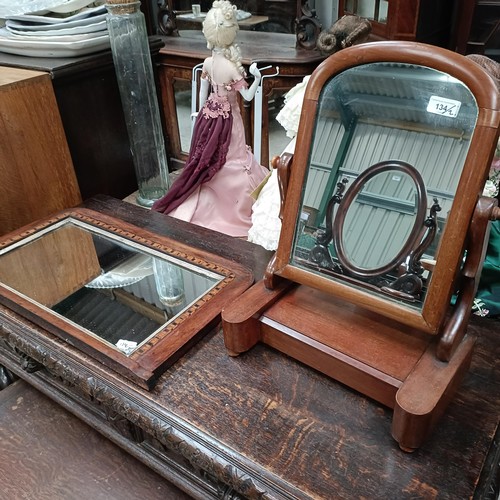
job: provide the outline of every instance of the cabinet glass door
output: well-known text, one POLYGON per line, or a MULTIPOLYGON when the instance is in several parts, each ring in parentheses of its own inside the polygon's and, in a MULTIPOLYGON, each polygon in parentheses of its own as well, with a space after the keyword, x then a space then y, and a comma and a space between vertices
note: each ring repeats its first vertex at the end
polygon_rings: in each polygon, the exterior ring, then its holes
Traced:
POLYGON ((346 0, 344 9, 346 13, 350 13, 370 20, 382 23, 386 23, 388 11, 388 0, 346 0))

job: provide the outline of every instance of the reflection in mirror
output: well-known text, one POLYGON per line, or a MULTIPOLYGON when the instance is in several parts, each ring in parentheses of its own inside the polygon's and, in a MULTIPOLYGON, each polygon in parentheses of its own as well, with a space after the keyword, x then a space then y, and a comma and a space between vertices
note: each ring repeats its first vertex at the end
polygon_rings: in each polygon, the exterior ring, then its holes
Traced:
POLYGON ((162 259, 152 258, 153 271, 156 289, 160 302, 166 306, 171 307, 177 307, 181 305, 185 302, 185 287, 181 269, 176 265, 162 259))
MULTIPOLYGON (((294 33, 296 25, 296 18, 302 4, 307 3, 299 0, 281 0, 277 1, 259 0, 232 0, 231 3, 236 7, 241 30, 247 30, 277 33, 294 33)), ((157 18, 159 34, 179 36, 179 31, 188 30, 202 30, 202 20, 213 4, 213 0, 199 0, 195 2, 188 0, 158 0, 158 8, 157 18), (201 18, 193 14, 193 4, 200 4, 201 18)), ((307 4, 301 10, 311 10, 307 4)))
POLYGON ((190 148, 192 123, 191 116, 191 83, 183 80, 178 80, 174 82, 174 91, 177 117, 181 151, 188 154, 190 148))
POLYGON ((312 144, 296 229, 291 263, 336 280, 352 281, 354 285, 382 294, 390 294, 400 300, 410 300, 412 307, 421 308, 425 299, 426 282, 430 279, 441 235, 454 197, 477 118, 477 105, 469 89, 455 79, 437 70, 408 64, 390 63, 372 63, 351 68, 330 79, 323 88, 319 99, 312 144), (415 277, 423 283, 421 289, 413 283, 415 277), (406 276, 407 281, 401 285, 401 276, 406 276))
POLYGON ((10 288, 47 309, 51 310, 66 321, 79 326, 88 334, 122 352, 128 356, 175 319, 221 281, 223 276, 159 253, 152 256, 153 251, 111 236, 79 221, 67 219, 35 234, 18 245, 12 245, 0 252, 0 281, 10 288))
MULTIPOLYGON (((411 234, 416 221, 417 213, 422 212, 426 209, 419 205, 417 187, 408 174, 394 170, 379 174, 366 181, 354 195, 350 204, 346 206, 344 214, 338 213, 336 219, 339 256, 341 255, 351 268, 368 271, 375 269, 388 267, 393 261, 398 260, 398 255, 411 234), (387 232, 386 227, 389 231, 394 230, 392 239, 380 239, 375 236, 377 232, 387 232), (338 220, 342 214, 342 221, 338 220)), ((341 200, 344 204, 347 195, 341 200)))
POLYGON ((383 23, 387 22, 388 4, 388 0, 346 0, 344 8, 345 11, 372 21, 383 23))

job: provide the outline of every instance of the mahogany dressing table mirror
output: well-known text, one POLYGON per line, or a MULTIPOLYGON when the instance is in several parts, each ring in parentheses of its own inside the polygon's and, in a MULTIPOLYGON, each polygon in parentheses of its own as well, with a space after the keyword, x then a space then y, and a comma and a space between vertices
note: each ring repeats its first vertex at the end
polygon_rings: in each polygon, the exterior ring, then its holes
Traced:
POLYGON ((413 42, 377 42, 346 48, 324 61, 313 74, 306 89, 294 156, 284 155, 276 161, 282 198, 282 230, 278 247, 263 278, 222 312, 225 345, 230 355, 238 355, 259 342, 266 343, 393 409, 392 434, 403 450, 413 451, 426 439, 468 369, 475 339, 465 332, 481 268, 490 220, 500 217, 496 199, 481 197, 498 138, 500 101, 495 83, 479 66, 464 57, 441 48, 413 42))

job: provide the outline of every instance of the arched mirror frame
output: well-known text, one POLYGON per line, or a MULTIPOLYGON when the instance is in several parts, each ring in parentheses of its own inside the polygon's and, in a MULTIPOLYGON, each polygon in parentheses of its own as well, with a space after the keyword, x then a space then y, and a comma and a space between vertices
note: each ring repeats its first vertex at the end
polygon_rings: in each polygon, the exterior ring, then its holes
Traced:
POLYGON ((500 105, 498 93, 494 81, 479 67, 462 56, 441 48, 412 42, 389 41, 364 44, 345 49, 332 56, 319 65, 311 77, 305 95, 297 139, 298 146, 294 155, 283 213, 283 228, 276 254, 269 266, 265 284, 272 289, 278 276, 297 283, 314 287, 332 295, 342 298, 410 326, 432 334, 438 334, 445 319, 453 291, 453 286, 463 255, 467 233, 473 213, 486 180, 496 144, 500 119, 500 105), (302 187, 305 181, 319 98, 322 88, 330 78, 352 67, 376 62, 389 62, 413 64, 432 68, 452 76, 465 84, 476 98, 478 109, 478 118, 457 188, 455 197, 436 257, 436 265, 431 277, 422 309, 418 310, 353 287, 339 279, 333 280, 294 266, 290 263, 293 250, 294 231, 300 212, 302 187))

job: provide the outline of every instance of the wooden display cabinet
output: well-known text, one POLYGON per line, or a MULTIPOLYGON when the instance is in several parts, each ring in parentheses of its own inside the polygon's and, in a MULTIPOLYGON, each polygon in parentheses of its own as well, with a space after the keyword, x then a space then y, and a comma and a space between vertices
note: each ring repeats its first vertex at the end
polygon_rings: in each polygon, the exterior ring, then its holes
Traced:
MULTIPOLYGON (((270 159, 269 146, 270 103, 274 97, 284 94, 310 74, 324 58, 316 51, 297 48, 295 36, 281 33, 261 33, 250 31, 245 31, 238 34, 238 43, 242 52, 242 63, 246 68, 253 62, 257 62, 259 67, 271 66, 263 74, 260 95, 262 95, 262 130, 260 144, 255 144, 253 133, 254 125, 252 109, 256 102, 242 104, 247 144, 254 145, 254 151, 260 150, 260 163, 267 167, 270 159)), ((206 47, 206 41, 201 31, 183 31, 180 37, 165 38, 165 46, 159 51, 158 66, 158 75, 165 118, 165 125, 170 167, 175 170, 182 168, 188 156, 190 141, 191 120, 188 113, 182 112, 182 102, 191 104, 191 99, 196 99, 197 93, 196 88, 192 94, 193 69, 202 63, 211 54, 206 47), (182 138, 181 129, 187 131, 184 142, 182 138)))
MULTIPOLYGON (((77 187, 81 194, 81 199, 87 199, 98 194, 104 194, 122 199, 137 190, 137 181, 111 51, 108 50, 77 57, 57 58, 45 58, 14 55, 0 52, 0 64, 6 68, 37 71, 46 73, 46 84, 52 87, 51 91, 55 96, 55 110, 58 114, 57 120, 50 117, 52 103, 44 103, 37 107, 32 104, 38 99, 36 95, 24 96, 29 99, 30 113, 30 120, 36 121, 45 111, 54 131, 52 142, 61 136, 57 128, 62 120, 62 139, 57 147, 52 146, 52 150, 60 152, 64 144, 69 150, 69 167, 76 175, 77 187)), ((35 217, 20 221, 24 224, 63 208, 75 205, 78 200, 70 204, 54 206, 48 211, 37 212, 35 217)), ((163 42, 157 38, 150 38, 151 57, 154 61, 163 42)), ((31 141, 30 148, 41 147, 42 141, 31 141)), ((48 164, 56 162, 56 155, 49 159, 48 164)), ((26 130, 39 130, 31 125, 26 130)), ((52 127, 40 127, 48 132, 52 127)), ((37 168, 47 168, 38 162, 37 168)), ((50 197, 45 202, 48 208, 50 197)), ((17 207, 19 211, 26 207, 17 207)))
POLYGON ((453 49, 462 54, 483 54, 497 61, 500 59, 500 0, 472 0, 474 1, 461 0, 459 3, 459 14, 457 18, 455 38, 453 49))

